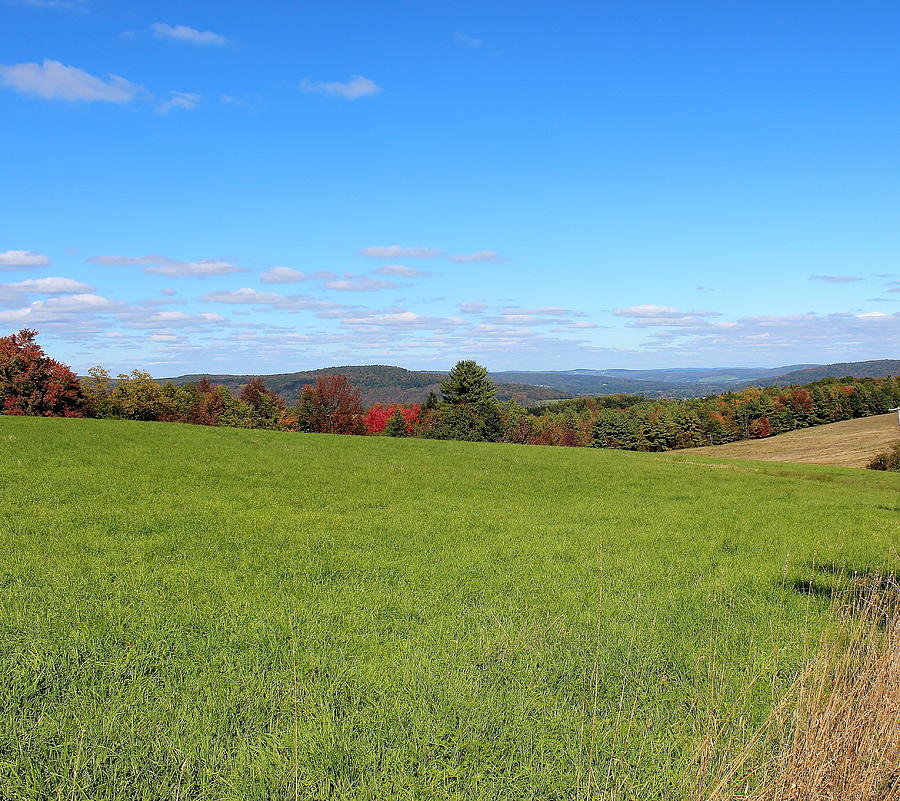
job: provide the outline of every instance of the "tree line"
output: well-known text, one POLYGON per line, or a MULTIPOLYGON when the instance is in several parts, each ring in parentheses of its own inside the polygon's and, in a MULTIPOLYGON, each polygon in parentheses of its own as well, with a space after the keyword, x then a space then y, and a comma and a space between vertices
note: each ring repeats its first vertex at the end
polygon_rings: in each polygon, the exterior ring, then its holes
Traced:
POLYGON ((765 437, 804 427, 882 413, 900 404, 900 377, 824 379, 807 385, 788 387, 752 387, 735 392, 682 400, 649 399, 638 395, 617 395, 561 401, 550 406, 525 409, 515 400, 500 403, 485 368, 470 360, 460 361, 424 404, 361 406, 359 394, 345 375, 333 373, 317 376, 315 383, 302 388, 293 406, 266 387, 261 379, 253 378, 236 394, 205 379, 179 386, 156 381, 149 373, 137 370, 113 378, 103 367, 94 367, 80 380, 67 366, 46 356, 38 344, 36 331, 26 329, 0 339, 0 408, 4 414, 112 418, 334 434, 377 435, 566 446, 587 446, 646 451, 662 451, 765 437))

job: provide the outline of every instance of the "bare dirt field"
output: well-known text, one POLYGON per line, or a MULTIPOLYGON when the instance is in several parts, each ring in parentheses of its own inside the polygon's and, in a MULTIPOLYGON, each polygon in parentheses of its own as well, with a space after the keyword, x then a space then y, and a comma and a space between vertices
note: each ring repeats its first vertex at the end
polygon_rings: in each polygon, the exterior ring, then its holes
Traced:
POLYGON ((687 449, 681 453, 728 458, 739 458, 755 460, 837 465, 851 467, 864 467, 876 454, 885 450, 900 437, 895 412, 871 417, 838 422, 794 431, 763 439, 743 441, 724 445, 687 449))

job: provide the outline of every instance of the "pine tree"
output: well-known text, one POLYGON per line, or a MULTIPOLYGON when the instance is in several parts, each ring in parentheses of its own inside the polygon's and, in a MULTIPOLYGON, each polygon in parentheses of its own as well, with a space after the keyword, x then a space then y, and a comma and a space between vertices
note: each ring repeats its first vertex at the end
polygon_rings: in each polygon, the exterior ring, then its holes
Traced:
POLYGON ((444 402, 452 404, 468 403, 477 407, 492 406, 495 402, 495 388, 493 383, 487 376, 487 369, 470 360, 464 360, 458 362, 450 372, 448 379, 441 383, 440 387, 444 402))
POLYGON ((388 420, 384 432, 387 436, 396 437, 405 437, 407 433, 406 423, 398 407, 388 420))

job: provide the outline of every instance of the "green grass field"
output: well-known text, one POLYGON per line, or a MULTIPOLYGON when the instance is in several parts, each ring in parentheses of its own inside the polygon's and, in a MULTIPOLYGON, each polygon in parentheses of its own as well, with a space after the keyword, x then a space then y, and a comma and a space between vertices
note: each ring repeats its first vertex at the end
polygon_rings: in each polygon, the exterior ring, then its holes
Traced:
POLYGON ((900 477, 872 471, 744 462, 691 461, 689 456, 216 429, 170 424, 0 417, 0 799, 129 799, 676 799, 690 796, 691 758, 713 719, 727 719, 727 736, 745 740, 789 681, 827 619, 827 600, 794 590, 794 582, 835 580, 812 565, 898 568, 900 477))

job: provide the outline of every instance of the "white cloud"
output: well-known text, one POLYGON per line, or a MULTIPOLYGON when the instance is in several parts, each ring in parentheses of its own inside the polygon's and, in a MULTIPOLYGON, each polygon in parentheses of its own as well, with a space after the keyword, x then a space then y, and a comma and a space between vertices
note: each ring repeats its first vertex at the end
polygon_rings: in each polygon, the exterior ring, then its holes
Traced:
POLYGON ((268 292, 261 292, 248 287, 236 290, 220 290, 208 293, 199 298, 204 302, 210 302, 234 304, 277 304, 284 300, 284 296, 268 292))
POLYGON ((129 257, 121 256, 99 257, 92 257, 87 259, 88 262, 96 263, 108 266, 128 266, 157 265, 175 263, 172 259, 163 255, 150 255, 142 257, 129 257))
POLYGON ((293 311, 310 310, 323 312, 349 309, 351 307, 324 301, 319 301, 304 295, 282 295, 271 292, 263 292, 246 287, 236 290, 219 290, 208 293, 200 297, 201 302, 221 303, 232 305, 246 305, 269 306, 282 310, 293 311))
POLYGON ((163 102, 156 107, 156 111, 161 114, 166 114, 173 109, 194 110, 203 99, 202 95, 176 91, 172 91, 170 95, 169 99, 163 102))
POLYGON ((375 273, 373 274, 405 277, 410 278, 430 276, 430 273, 401 265, 386 265, 377 268, 371 272, 375 273))
POLYGON ((469 48, 479 48, 483 46, 484 42, 480 39, 461 32, 457 32, 453 34, 453 41, 458 45, 469 48))
POLYGON ((811 313, 742 317, 735 321, 711 322, 703 321, 695 325, 654 332, 655 348, 711 358, 705 354, 714 354, 712 358, 721 358, 721 354, 728 354, 729 358, 762 363, 786 363, 794 361, 843 361, 884 357, 890 354, 885 351, 885 343, 900 341, 900 313, 891 314, 872 312, 858 314, 848 312, 820 315, 811 313))
POLYGON ((459 263, 485 262, 494 263, 498 263, 504 261, 495 250, 481 250, 470 254, 466 254, 451 256, 450 260, 459 263))
POLYGON ((631 307, 616 309, 612 313, 620 317, 631 318, 632 322, 627 323, 628 327, 682 326, 709 325, 707 321, 701 318, 720 316, 718 312, 699 310, 684 311, 675 307, 661 306, 650 304, 644 304, 631 307))
POLYGON ((392 289, 397 288, 397 285, 391 282, 361 276, 349 279, 330 281, 324 285, 330 289, 342 291, 372 291, 382 289, 392 289))
POLYGON ((396 245, 389 246, 372 246, 364 248, 359 252, 363 255, 375 258, 384 259, 425 258, 433 258, 440 255, 440 251, 434 249, 422 247, 407 247, 396 245))
POLYGON ((45 278, 25 280, 4 285, 0 285, 0 290, 5 290, 13 292, 48 294, 82 294, 94 292, 95 287, 75 280, 61 277, 45 277, 45 278))
POLYGON ((0 323, 30 326, 59 323, 72 322, 77 318, 98 313, 108 313, 124 307, 124 304, 93 294, 87 293, 54 298, 33 303, 28 307, 6 311, 0 311, 0 323))
POLYGON ((125 103, 132 100, 144 90, 139 86, 117 75, 108 74, 103 78, 96 77, 78 68, 65 65, 57 61, 46 59, 40 64, 32 62, 12 65, 0 65, 0 82, 8 88, 19 93, 47 99, 59 99, 71 101, 125 103))
POLYGON ((0 252, 0 270, 7 269, 13 269, 41 267, 48 266, 50 262, 49 258, 45 255, 33 251, 23 250, 8 250, 4 252, 0 252))
POLYGON ((355 75, 345 82, 334 81, 330 82, 318 82, 307 79, 301 81, 299 87, 303 93, 321 93, 353 100, 380 92, 381 88, 373 81, 362 76, 355 75))
POLYGON ((811 275, 808 280, 816 280, 829 283, 841 283, 854 282, 862 280, 860 277, 852 276, 815 275, 811 275))
POLYGON ((194 314, 178 311, 154 311, 149 314, 142 310, 133 310, 118 315, 125 328, 142 329, 164 329, 194 327, 214 323, 225 323, 225 318, 220 315, 212 313, 204 313, 194 314))
POLYGON ((163 255, 156 254, 140 257, 113 256, 109 257, 91 257, 87 261, 108 266, 140 266, 153 265, 146 268, 143 272, 174 277, 202 277, 218 275, 225 275, 241 272, 248 272, 247 269, 226 261, 211 259, 206 259, 190 262, 178 261, 163 255))
POLYGON ((172 25, 157 22, 150 26, 155 38, 168 40, 196 45, 221 47, 228 44, 228 38, 210 31, 202 31, 183 25, 172 25))
POLYGON ((144 272, 172 277, 203 277, 225 275, 241 272, 249 272, 246 268, 224 261, 208 259, 191 262, 173 262, 163 265, 145 268, 144 272))
POLYGON ((460 311, 465 314, 481 314, 487 309, 487 305, 485 303, 477 302, 464 302, 459 304, 460 311))
POLYGON ((329 271, 317 271, 313 273, 306 273, 292 268, 281 266, 276 266, 264 272, 259 276, 262 283, 293 283, 314 280, 329 280, 336 279, 337 275, 329 271))

